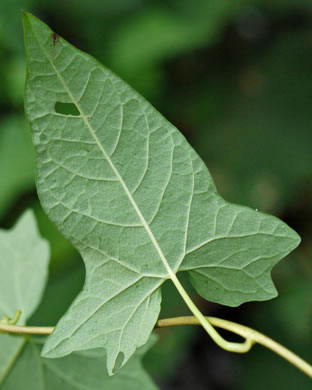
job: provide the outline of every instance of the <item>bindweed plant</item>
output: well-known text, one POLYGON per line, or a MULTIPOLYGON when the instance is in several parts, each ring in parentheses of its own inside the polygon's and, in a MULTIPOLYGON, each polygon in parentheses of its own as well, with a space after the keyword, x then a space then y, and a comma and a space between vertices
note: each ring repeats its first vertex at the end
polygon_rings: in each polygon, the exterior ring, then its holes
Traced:
POLYGON ((156 340, 152 335, 153 328, 192 324, 201 325, 220 347, 230 352, 247 353, 256 342, 276 352, 312 378, 312 366, 276 342, 251 328, 222 319, 205 316, 191 299, 177 276, 179 272, 187 273, 194 289, 206 300, 229 306, 238 306, 245 302, 269 300, 277 295, 271 276, 272 267, 300 244, 300 239, 297 233, 277 218, 246 207, 226 202, 218 193, 208 169, 180 132, 135 91, 92 57, 75 48, 32 15, 24 14, 25 45, 27 57, 27 77, 25 93, 25 112, 30 125, 37 158, 37 190, 43 208, 62 234, 77 248, 85 263, 86 279, 83 289, 54 328, 27 326, 27 320, 40 302, 46 279, 50 247, 39 235, 33 213, 27 210, 12 230, 1 232, 0 291, 0 389, 26 389, 152 389, 156 388, 142 367, 141 358, 156 340), (161 287, 167 279, 173 283, 193 316, 159 319, 161 304, 161 287), (244 337, 242 342, 229 342, 221 336, 216 328, 222 328, 244 337))

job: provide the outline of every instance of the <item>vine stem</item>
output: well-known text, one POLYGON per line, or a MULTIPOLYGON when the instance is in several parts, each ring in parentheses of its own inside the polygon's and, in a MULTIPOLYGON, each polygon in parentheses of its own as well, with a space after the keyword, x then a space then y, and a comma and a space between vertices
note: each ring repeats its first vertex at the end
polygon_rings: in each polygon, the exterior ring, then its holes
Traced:
POLYGON ((219 346, 223 349, 230 352, 240 353, 244 353, 248 352, 251 348, 253 344, 253 340, 247 337, 244 342, 240 343, 234 342, 230 342, 224 339, 215 329, 210 322, 208 318, 204 316, 194 303, 184 288, 175 274, 171 273, 170 275, 171 279, 181 296, 184 301, 199 323, 206 331, 209 335, 215 342, 219 346))
MULTIPOLYGON (((248 339, 249 349, 244 352, 248 352, 254 344, 258 343, 279 355, 300 370, 309 377, 312 378, 312 366, 307 362, 277 342, 261 333, 253 329, 243 325, 230 321, 214 317, 205 317, 206 321, 213 326, 229 331, 246 339, 245 344, 248 339)), ((53 331, 55 327, 36 327, 12 325, 4 323, 0 321, 0 333, 3 333, 19 335, 50 335, 53 331)), ((194 325, 203 325, 196 316, 185 316, 158 320, 156 324, 155 328, 163 328, 175 326, 194 325)), ((242 351, 236 351, 240 353, 242 351)))
MULTIPOLYGON (((299 369, 312 379, 312 366, 307 362, 285 347, 267 336, 251 328, 234 322, 214 317, 205 317, 212 325, 226 330, 236 334, 252 342, 251 346, 257 343, 263 346, 277 354, 299 369)), ((178 317, 159 320, 156 325, 157 328, 161 328, 174 326, 191 325, 202 325, 197 318, 193 316, 186 316, 184 317, 178 317)))

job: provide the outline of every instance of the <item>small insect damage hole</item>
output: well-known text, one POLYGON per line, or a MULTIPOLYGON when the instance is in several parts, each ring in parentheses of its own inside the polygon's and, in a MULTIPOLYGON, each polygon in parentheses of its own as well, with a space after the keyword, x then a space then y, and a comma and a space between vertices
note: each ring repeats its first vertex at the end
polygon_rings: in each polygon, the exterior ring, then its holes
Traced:
POLYGON ((78 116, 80 115, 80 113, 75 104, 72 103, 56 102, 55 107, 55 112, 59 114, 65 115, 78 116))
POLYGON ((122 366, 125 358, 125 356, 123 352, 119 352, 115 361, 115 363, 114 367, 112 371, 114 375, 122 366))

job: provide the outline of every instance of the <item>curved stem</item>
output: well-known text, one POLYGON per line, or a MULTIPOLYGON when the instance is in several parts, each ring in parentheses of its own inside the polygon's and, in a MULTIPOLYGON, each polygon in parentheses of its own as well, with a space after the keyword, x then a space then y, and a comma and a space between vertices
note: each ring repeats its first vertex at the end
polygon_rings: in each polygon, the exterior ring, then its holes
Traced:
POLYGON ((8 324, 12 325, 16 325, 18 322, 21 316, 22 312, 21 310, 17 310, 12 318, 8 320, 8 324))
POLYGON ((210 322, 209 317, 205 317, 197 307, 192 300, 184 288, 175 274, 170 275, 172 281, 186 304, 195 317, 198 321, 217 345, 221 347, 221 348, 230 352, 240 353, 244 353, 248 352, 251 348, 253 344, 253 340, 247 337, 243 343, 230 342, 224 339, 215 329, 210 322))
MULTIPOLYGON (((214 317, 206 317, 212 325, 229 331, 247 339, 252 340, 253 344, 257 343, 269 349, 283 358, 296 367, 308 376, 312 378, 312 366, 307 362, 291 351, 267 336, 253 329, 243 325, 226 320, 214 317)), ((159 320, 156 326, 159 328, 174 326, 191 325, 201 325, 197 318, 192 316, 187 317, 181 317, 159 320)))
MULTIPOLYGON (((213 326, 227 330, 240 336, 248 340, 251 344, 249 350, 253 344, 257 343, 269 349, 279 355, 307 375, 312 378, 312 366, 297 355, 275 341, 261 333, 251 328, 234 322, 214 317, 205 317, 206 321, 213 326)), ((21 335, 48 335, 52 333, 55 327, 30 327, 5 324, 0 321, 0 332, 5 333, 21 335)), ((202 325, 198 318, 193 316, 188 316, 186 317, 180 317, 164 319, 158 321, 155 327, 160 328, 176 326, 193 325, 202 325)))

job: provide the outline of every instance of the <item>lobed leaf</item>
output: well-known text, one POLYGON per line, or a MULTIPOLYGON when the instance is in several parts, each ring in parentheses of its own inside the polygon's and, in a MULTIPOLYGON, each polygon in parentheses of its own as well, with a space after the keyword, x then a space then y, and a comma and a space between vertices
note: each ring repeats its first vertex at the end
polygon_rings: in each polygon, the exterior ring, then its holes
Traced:
POLYGON ((60 321, 43 349, 43 355, 49 357, 64 356, 74 351, 102 347, 107 350, 107 365, 109 373, 126 362, 137 349, 147 341, 159 315, 161 298, 160 285, 179 271, 188 271, 193 285, 201 295, 210 300, 232 306, 248 301, 269 299, 277 295, 269 273, 273 266, 299 244, 300 239, 296 233, 280 220, 248 208, 227 203, 218 194, 208 169, 178 130, 167 121, 147 102, 125 83, 90 56, 73 47, 32 15, 26 14, 24 18, 25 43, 28 61, 25 108, 32 130, 33 140, 37 153, 37 188, 44 209, 60 230, 80 251, 86 266, 86 280, 84 288, 60 321), (69 113, 59 112, 58 108, 60 104, 74 106, 76 112, 69 113))

